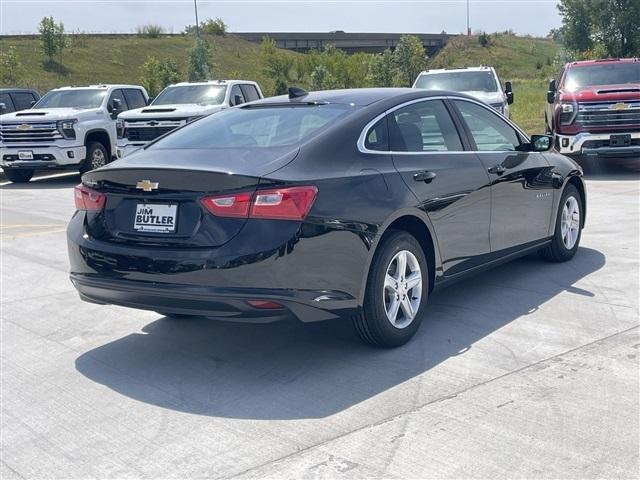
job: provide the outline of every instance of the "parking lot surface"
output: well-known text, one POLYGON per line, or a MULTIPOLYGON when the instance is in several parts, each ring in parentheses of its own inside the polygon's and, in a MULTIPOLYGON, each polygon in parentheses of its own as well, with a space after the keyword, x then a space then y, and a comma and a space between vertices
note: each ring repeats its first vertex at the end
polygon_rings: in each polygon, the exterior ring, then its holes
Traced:
POLYGON ((413 342, 396 350, 377 350, 360 344, 347 321, 313 324, 246 325, 225 323, 204 319, 169 319, 154 313, 81 302, 69 282, 64 228, 73 211, 72 186, 80 180, 76 174, 39 179, 28 184, 1 186, 2 344, 1 478, 185 478, 189 477, 226 478, 486 477, 637 478, 639 474, 639 286, 640 170, 627 164, 588 176, 588 216, 581 247, 573 261, 554 265, 530 256, 465 281, 432 296, 423 325, 413 342))

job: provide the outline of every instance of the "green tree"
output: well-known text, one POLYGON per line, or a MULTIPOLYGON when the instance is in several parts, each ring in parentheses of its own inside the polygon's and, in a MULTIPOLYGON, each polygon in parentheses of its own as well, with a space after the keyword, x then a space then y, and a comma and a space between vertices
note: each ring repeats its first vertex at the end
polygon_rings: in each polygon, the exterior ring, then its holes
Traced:
POLYGON ((224 21, 220 18, 212 19, 208 18, 205 22, 201 22, 200 27, 200 32, 204 34, 223 36, 227 33, 227 26, 224 21))
POLYGON ((16 70, 20 67, 20 63, 17 55, 15 46, 10 46, 4 51, 0 51, 0 72, 3 81, 12 82, 17 80, 17 75, 16 70))
POLYGON ((394 52, 394 58, 400 81, 403 86, 411 86, 415 80, 417 76, 426 67, 427 56, 423 45, 418 37, 410 35, 403 35, 398 43, 394 52))
POLYGON ((323 65, 317 65, 311 73, 310 77, 311 81, 311 88, 314 90, 325 90, 332 89, 337 87, 337 81, 327 67, 323 65))
POLYGON ((181 80, 182 76, 178 67, 176 63, 171 60, 165 60, 160 63, 158 71, 158 80, 160 85, 160 89, 163 89, 167 86, 178 82, 181 80))
POLYGON ((147 91, 150 97, 155 97, 161 89, 158 74, 160 67, 160 62, 154 56, 149 56, 139 69, 139 80, 141 84, 147 91))
POLYGON ((394 82, 396 77, 397 71, 395 66, 393 53, 390 49, 386 49, 383 53, 373 56, 370 63, 369 72, 370 81, 374 87, 390 87, 394 86, 394 82))
POLYGON ((291 80, 291 72, 294 62, 292 56, 281 51, 277 48, 274 40, 267 36, 265 36, 262 41, 261 46, 261 58, 263 66, 263 71, 266 75, 275 80, 281 78, 287 81, 291 80))
POLYGON ((562 17, 562 25, 554 37, 559 38, 567 49, 582 53, 578 56, 589 56, 604 51, 606 56, 617 57, 628 57, 640 55, 640 1, 636 0, 559 0, 558 9, 562 17))
POLYGON ((189 60, 187 72, 187 79, 190 81, 197 81, 208 80, 212 78, 213 71, 213 66, 211 60, 211 45, 205 40, 201 38, 197 38, 192 48, 189 53, 189 60))
POLYGON ((40 37, 41 48, 49 63, 53 63, 53 57, 57 54, 59 54, 61 59, 62 52, 66 46, 66 39, 63 22, 57 23, 55 22, 52 16, 47 17, 43 17, 39 25, 38 29, 40 37))

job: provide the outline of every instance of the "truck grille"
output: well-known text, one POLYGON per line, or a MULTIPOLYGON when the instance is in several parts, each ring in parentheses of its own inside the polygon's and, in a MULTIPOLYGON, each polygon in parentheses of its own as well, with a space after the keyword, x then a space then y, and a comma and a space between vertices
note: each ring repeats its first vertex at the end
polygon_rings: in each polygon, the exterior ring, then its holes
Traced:
POLYGON ((185 124, 187 119, 171 119, 173 120, 151 121, 129 121, 125 122, 125 136, 129 141, 138 142, 146 142, 151 141, 185 124))
POLYGON ((627 128, 640 127, 640 101, 634 100, 633 101, 615 102, 581 103, 578 107, 578 114, 576 118, 576 123, 588 128, 604 128, 608 127, 627 128))
POLYGON ((40 122, 18 123, 8 123, 0 122, 0 140, 4 143, 37 143, 52 142, 64 138, 58 130, 55 122, 40 122))

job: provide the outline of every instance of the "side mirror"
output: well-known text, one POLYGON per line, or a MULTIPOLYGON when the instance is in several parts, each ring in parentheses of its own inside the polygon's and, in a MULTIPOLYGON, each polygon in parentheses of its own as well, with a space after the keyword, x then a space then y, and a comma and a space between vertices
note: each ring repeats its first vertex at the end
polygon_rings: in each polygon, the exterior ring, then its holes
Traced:
POLYGON ((510 81, 506 81, 508 82, 505 82, 505 91, 507 102, 510 105, 514 103, 514 95, 512 87, 512 83, 510 81))
POLYGON ((36 103, 35 99, 34 101, 33 99, 30 103, 30 107, 33 107, 36 103))
POLYGON ((557 88, 556 85, 556 80, 554 79, 549 82, 549 86, 547 94, 547 101, 549 104, 553 104, 555 100, 555 96, 557 88))
POLYGON ((114 112, 123 110, 122 109, 122 103, 120 99, 114 98, 112 101, 112 109, 114 112))
POLYGON ((553 137, 549 135, 533 135, 531 138, 531 151, 538 152, 545 152, 551 149, 553 145, 553 137))
POLYGON ((0 103, 0 113, 5 112, 7 109, 6 104, 1 102, 0 103))

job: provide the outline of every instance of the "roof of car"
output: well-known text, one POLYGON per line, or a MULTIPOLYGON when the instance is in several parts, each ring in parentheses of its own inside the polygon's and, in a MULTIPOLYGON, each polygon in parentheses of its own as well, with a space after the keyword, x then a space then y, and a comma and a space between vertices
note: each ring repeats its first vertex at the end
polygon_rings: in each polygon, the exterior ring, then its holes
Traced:
POLYGON ((171 87, 179 86, 200 85, 225 85, 237 83, 241 83, 256 84, 256 82, 250 80, 228 79, 224 80, 223 78, 218 80, 199 81, 189 82, 179 82, 168 86, 171 87))
POLYGON ((439 73, 443 73, 447 72, 448 73, 465 72, 486 71, 488 72, 493 70, 493 67, 485 66, 479 66, 477 67, 454 68, 434 69, 426 70, 421 72, 420 75, 434 74, 439 73))
POLYGON ((607 58, 609 59, 587 60, 570 62, 569 65, 570 67, 577 66, 585 66, 602 64, 619 63, 631 63, 640 62, 640 58, 621 58, 623 59, 615 58, 607 58))
POLYGON ((272 97, 251 102, 249 105, 263 104, 306 103, 351 104, 361 106, 369 105, 384 100, 395 98, 410 100, 414 98, 424 98, 447 95, 469 97, 458 92, 449 92, 408 88, 355 88, 353 89, 314 91, 304 96, 291 99, 286 95, 272 97))
POLYGON ((35 89, 21 88, 0 88, 0 93, 11 92, 26 92, 31 93, 33 92, 38 93, 35 89))
POLYGON ((96 84, 92 85, 77 85, 65 86, 53 89, 54 90, 63 90, 84 89, 99 89, 122 88, 140 88, 138 89, 144 88, 139 85, 119 84, 96 84))

